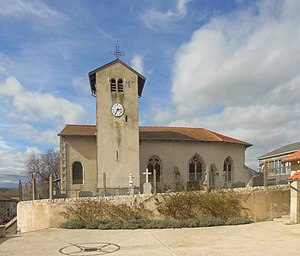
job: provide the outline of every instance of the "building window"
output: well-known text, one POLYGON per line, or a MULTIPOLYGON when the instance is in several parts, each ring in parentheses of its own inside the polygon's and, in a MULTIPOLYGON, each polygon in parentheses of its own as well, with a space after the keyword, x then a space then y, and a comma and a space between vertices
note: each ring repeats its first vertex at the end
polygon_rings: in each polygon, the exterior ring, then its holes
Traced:
POLYGON ((122 79, 118 79, 118 92, 123 92, 123 80, 122 79))
POLYGON ((161 163, 160 159, 156 156, 152 156, 149 160, 147 165, 148 171, 152 174, 149 177, 149 182, 153 183, 154 169, 156 173, 156 182, 160 182, 161 180, 161 163))
POLYGON ((224 181, 226 182, 230 182, 234 180, 232 178, 233 174, 233 162, 231 158, 229 157, 227 157, 224 162, 223 169, 224 181))
POLYGON ((202 159, 199 155, 196 155, 192 157, 192 158, 189 162, 189 181, 198 181, 203 180, 205 179, 204 175, 205 171, 205 165, 202 159))
POLYGON ((291 163, 289 162, 285 162, 284 167, 282 173, 285 174, 289 174, 291 171, 291 163))
POLYGON ((116 92, 116 81, 113 77, 110 82, 111 93, 112 92, 116 92))
POLYGON ((83 167, 81 163, 79 162, 75 162, 73 163, 72 172, 72 176, 73 184, 83 184, 83 167))

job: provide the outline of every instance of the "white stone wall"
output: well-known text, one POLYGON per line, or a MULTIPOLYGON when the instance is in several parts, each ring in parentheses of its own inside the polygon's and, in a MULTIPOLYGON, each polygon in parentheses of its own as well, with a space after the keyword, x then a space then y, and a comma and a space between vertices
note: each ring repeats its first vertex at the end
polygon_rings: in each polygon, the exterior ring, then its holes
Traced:
MULTIPOLYGON (((280 185, 282 186, 277 186, 269 187, 266 191, 263 187, 247 188, 242 188, 234 189, 240 196, 244 207, 248 209, 248 214, 252 219, 254 221, 259 221, 268 220, 288 214, 290 210, 290 192, 288 186, 280 185)), ((18 204, 18 227, 22 233, 40 229, 53 228, 57 228, 61 224, 67 220, 60 213, 64 211, 66 206, 73 203, 78 199, 74 198, 67 199, 42 200, 28 201, 23 201, 18 204)), ((107 199, 112 201, 117 204, 120 203, 125 203, 130 204, 135 201, 140 202, 145 202, 145 206, 149 209, 154 211, 157 215, 155 200, 153 195, 137 195, 133 196, 122 196, 106 197, 107 199)), ((163 196, 163 194, 159 194, 156 196, 163 196)), ((92 198, 97 200, 97 196, 92 198)))

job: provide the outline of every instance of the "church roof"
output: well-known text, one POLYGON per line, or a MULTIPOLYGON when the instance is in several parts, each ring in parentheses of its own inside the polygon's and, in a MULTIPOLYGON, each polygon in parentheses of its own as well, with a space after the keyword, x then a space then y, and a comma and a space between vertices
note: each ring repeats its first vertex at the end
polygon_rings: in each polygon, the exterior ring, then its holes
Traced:
MULTIPOLYGON (((212 131, 202 128, 173 127, 151 126, 139 126, 139 136, 141 141, 191 141, 214 142, 224 142, 244 145, 246 147, 252 146, 250 143, 232 138, 212 131)), ((96 136, 96 125, 66 125, 63 129, 58 135, 63 136, 96 136)))
POLYGON ((145 77, 135 70, 119 59, 116 59, 112 61, 89 72, 88 74, 90 83, 91 91, 94 95, 96 92, 96 74, 97 72, 110 66, 116 64, 114 63, 119 63, 126 67, 126 68, 130 70, 138 76, 138 96, 141 97, 141 96, 146 79, 145 77))
POLYGON ((95 136, 96 134, 96 125, 73 125, 67 124, 63 129, 58 135, 61 136, 95 136))
POLYGON ((184 141, 196 141, 219 142, 225 142, 229 143, 242 144, 248 147, 252 145, 244 141, 238 140, 218 133, 202 128, 175 127, 150 126, 140 126, 140 140, 161 140, 184 141))

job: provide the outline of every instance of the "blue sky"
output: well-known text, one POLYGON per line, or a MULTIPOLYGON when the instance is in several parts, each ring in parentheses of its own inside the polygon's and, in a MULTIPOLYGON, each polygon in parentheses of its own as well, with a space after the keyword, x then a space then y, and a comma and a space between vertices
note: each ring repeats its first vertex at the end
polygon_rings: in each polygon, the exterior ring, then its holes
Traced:
POLYGON ((300 141, 299 134, 300 116, 299 105, 300 91, 299 86, 300 46, 300 3, 296 0, 263 0, 257 1, 235 0, 118 0, 110 1, 72 0, 52 1, 24 0, 0 0, 0 187, 14 186, 25 173, 25 158, 28 153, 42 151, 51 147, 58 147, 58 133, 66 123, 95 124, 95 100, 90 94, 87 76, 88 72, 114 59, 110 53, 115 47, 116 39, 120 41, 120 50, 126 53, 121 59, 148 78, 140 102, 140 125, 168 125, 202 127, 249 142, 254 145, 246 151, 246 164, 256 169, 258 156, 286 144, 300 141))

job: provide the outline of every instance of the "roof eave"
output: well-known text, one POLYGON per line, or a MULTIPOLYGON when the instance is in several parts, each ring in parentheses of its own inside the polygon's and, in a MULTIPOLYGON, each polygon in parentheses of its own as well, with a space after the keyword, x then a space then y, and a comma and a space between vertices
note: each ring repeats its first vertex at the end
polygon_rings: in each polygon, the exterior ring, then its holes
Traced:
POLYGON ((246 144, 235 142, 230 142, 222 140, 215 141, 207 140, 189 139, 177 139, 155 138, 141 138, 138 140, 143 141, 172 141, 181 142, 179 141, 186 142, 201 142, 218 143, 223 143, 236 144, 245 146, 245 148, 252 146, 252 144, 246 144))
POLYGON ((277 157, 289 154, 291 154, 297 151, 298 150, 291 150, 293 151, 289 151, 281 153, 270 155, 265 155, 258 157, 258 160, 263 160, 269 158, 277 157))

